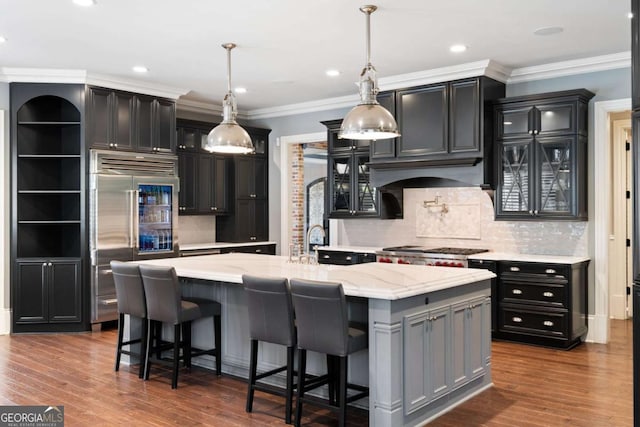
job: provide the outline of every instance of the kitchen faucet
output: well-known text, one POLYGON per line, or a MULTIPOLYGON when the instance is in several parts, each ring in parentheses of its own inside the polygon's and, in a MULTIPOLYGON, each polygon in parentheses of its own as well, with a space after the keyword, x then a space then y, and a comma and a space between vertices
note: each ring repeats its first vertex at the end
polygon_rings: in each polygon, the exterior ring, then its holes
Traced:
POLYGON ((300 254, 300 261, 306 259, 308 264, 317 264, 318 259, 318 255, 317 250, 318 246, 315 244, 314 249, 315 254, 313 256, 309 253, 309 249, 311 232, 315 229, 319 229, 323 238, 326 236, 324 228, 321 224, 314 224, 309 227, 307 232, 306 239, 306 244, 304 248, 305 255, 300 254))

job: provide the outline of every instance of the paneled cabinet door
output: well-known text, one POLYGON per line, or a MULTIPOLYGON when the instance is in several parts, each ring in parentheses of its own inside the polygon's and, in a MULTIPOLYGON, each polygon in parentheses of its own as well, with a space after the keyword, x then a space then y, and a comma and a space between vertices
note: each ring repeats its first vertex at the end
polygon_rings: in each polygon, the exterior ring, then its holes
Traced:
MULTIPOLYGON (((370 146, 371 147, 370 152, 371 160, 378 160, 382 161, 388 159, 394 159, 396 155, 396 148, 397 138, 388 139, 371 141, 370 146)), ((377 99, 381 106, 387 109, 394 117, 396 116, 395 101, 395 92, 385 92, 378 95, 377 99)))
POLYGON ((154 151, 168 153, 175 152, 176 141, 175 140, 176 113, 175 108, 175 102, 163 99, 156 99, 154 102, 154 118, 155 118, 153 138, 153 145, 154 151))
POLYGON ((405 317, 403 321, 404 389, 404 406, 405 416, 413 413, 439 397, 449 392, 451 388, 451 364, 450 359, 451 343, 451 328, 450 305, 440 308, 426 311, 405 317))
POLYGON ((228 212, 228 192, 226 187, 227 165, 227 160, 223 157, 211 155, 200 155, 198 172, 199 176, 198 209, 200 213, 219 214, 228 212))
POLYGON ((400 91, 396 92, 396 109, 398 126, 401 135, 397 140, 397 151, 396 156, 400 158, 407 157, 421 157, 448 154, 448 119, 447 84, 442 84, 400 91))
POLYGON ((89 145, 96 148, 123 149, 131 149, 134 145, 134 118, 135 102, 134 95, 130 93, 118 92, 107 89, 89 87, 88 141, 89 145))
POLYGON ((265 159, 249 155, 235 158, 236 175, 236 197, 241 198, 262 199, 266 198, 267 193, 266 164, 265 159))
POLYGON ((154 131, 154 116, 153 112, 154 106, 154 98, 146 96, 138 96, 136 106, 137 136, 136 140, 138 149, 139 151, 148 152, 154 151, 153 137, 154 131))
POLYGON ((17 276, 18 284, 14 301, 15 324, 36 323, 56 323, 79 322, 82 318, 81 265, 80 259, 66 260, 43 260, 23 261, 17 261, 17 276))
POLYGON ((235 213, 238 224, 237 231, 238 241, 263 241, 268 239, 268 211, 267 200, 257 200, 242 199, 236 202, 237 213, 235 213))
POLYGON ((196 153, 180 152, 178 156, 178 175, 180 178, 179 205, 179 214, 191 214, 196 213, 198 207, 196 203, 198 188, 198 157, 196 153))
POLYGON ((479 152, 482 150, 481 144, 480 123, 480 86, 477 79, 463 81, 453 82, 449 84, 449 153, 456 153, 479 152))
POLYGON ((482 297, 462 302, 451 306, 452 318, 452 353, 453 361, 452 365, 453 387, 457 388, 484 374, 486 367, 486 355, 484 347, 487 336, 484 331, 486 323, 485 316, 490 315, 490 311, 485 313, 485 298, 482 297))

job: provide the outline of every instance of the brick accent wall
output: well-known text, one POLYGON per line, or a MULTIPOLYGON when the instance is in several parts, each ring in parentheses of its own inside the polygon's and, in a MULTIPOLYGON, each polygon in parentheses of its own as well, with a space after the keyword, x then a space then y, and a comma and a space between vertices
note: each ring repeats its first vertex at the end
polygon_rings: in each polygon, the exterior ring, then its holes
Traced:
POLYGON ((304 238, 304 213, 305 195, 304 172, 304 148, 303 144, 291 144, 290 161, 291 159, 291 175, 290 184, 291 204, 290 208, 291 216, 291 242, 282 242, 283 247, 282 252, 287 253, 289 244, 299 245, 302 249, 304 238))

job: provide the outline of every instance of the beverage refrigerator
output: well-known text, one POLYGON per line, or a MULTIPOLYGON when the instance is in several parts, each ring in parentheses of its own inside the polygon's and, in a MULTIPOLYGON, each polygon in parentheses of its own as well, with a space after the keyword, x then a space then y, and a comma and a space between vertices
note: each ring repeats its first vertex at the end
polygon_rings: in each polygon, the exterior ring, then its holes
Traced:
POLYGON ((128 261, 146 259, 175 257, 179 256, 177 225, 179 180, 177 176, 177 157, 169 155, 129 153, 95 150, 90 151, 90 204, 89 237, 91 261, 91 321, 93 325, 117 319, 117 302, 110 264, 111 260, 128 261))

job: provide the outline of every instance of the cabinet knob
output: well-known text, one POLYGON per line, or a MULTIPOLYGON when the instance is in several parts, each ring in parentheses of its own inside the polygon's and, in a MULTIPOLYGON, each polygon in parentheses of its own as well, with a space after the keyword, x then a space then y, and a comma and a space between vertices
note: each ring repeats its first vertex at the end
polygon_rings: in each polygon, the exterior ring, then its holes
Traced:
POLYGON ((49 261, 48 266, 51 267, 52 265, 51 261, 50 263, 49 261))
POLYGON ((522 290, 518 289, 513 289, 512 292, 514 295, 520 295, 522 294, 522 290))
POLYGON ((534 215, 534 211, 533 210, 529 210, 529 214, 532 215, 534 215))
POLYGON ((537 216, 539 212, 537 209, 535 210, 534 211, 534 215, 536 215, 537 216))
POLYGON ((515 266, 511 266, 513 267, 510 267, 510 271, 515 272, 519 272, 520 270, 520 268, 515 266))
POLYGON ((522 322, 522 318, 520 317, 514 316, 513 318, 512 316, 512 321, 516 323, 520 323, 522 322))
POLYGON ((119 144, 115 143, 112 145, 116 148, 119 146, 117 145, 119 144))
POLYGON ((42 267, 46 267, 47 265, 47 264, 45 261, 42 265, 42 267))
POLYGON ((556 270, 554 269, 549 268, 551 269, 547 269, 546 268, 545 273, 550 274, 556 274, 556 270))
POLYGON ((347 256, 345 259, 348 261, 351 261, 352 259, 352 257, 351 256, 347 256))
POLYGON ((533 135, 534 130, 533 132, 533 130, 529 130, 528 133, 528 134, 533 135))
POLYGON ((254 252, 259 253, 263 252, 262 251, 261 249, 258 249, 254 252))
POLYGON ((210 207, 210 211, 211 209, 212 211, 216 209, 214 207, 210 207))

